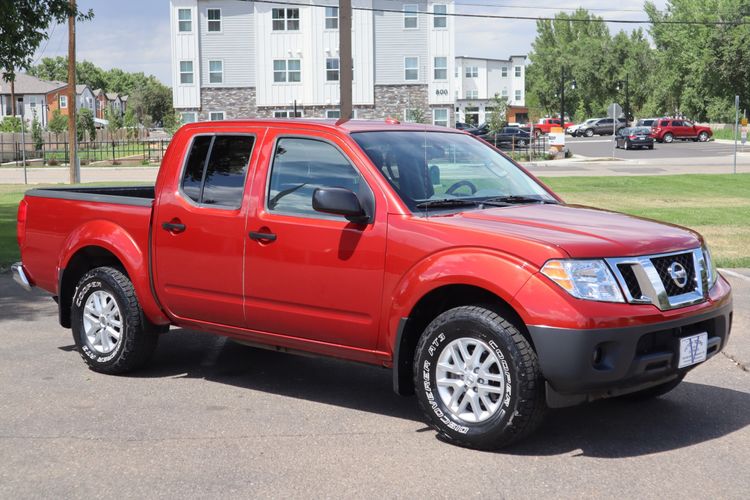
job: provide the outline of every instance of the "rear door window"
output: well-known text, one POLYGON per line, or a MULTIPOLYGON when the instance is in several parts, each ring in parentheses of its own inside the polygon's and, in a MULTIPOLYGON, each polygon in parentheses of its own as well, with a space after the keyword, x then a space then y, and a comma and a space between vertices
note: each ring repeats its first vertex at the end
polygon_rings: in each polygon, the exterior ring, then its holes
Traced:
POLYGON ((202 205, 215 206, 235 209, 240 207, 249 163, 255 139, 252 135, 213 135, 195 137, 187 160, 182 182, 182 193, 196 203, 202 205))

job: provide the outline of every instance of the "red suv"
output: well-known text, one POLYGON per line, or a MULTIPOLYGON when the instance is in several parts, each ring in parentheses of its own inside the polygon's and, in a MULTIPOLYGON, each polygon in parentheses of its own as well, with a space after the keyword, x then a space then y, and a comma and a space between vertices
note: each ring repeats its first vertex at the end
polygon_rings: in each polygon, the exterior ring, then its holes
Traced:
POLYGON ((712 135, 712 131, 710 127, 697 125, 687 120, 680 119, 662 118, 653 122, 651 136, 659 142, 670 143, 677 139, 691 139, 696 141, 707 142, 712 135))

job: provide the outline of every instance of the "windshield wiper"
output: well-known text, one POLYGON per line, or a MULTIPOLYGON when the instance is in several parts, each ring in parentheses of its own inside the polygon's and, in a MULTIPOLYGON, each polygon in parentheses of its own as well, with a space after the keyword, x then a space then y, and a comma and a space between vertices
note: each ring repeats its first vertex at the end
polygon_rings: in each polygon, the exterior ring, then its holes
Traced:
POLYGON ((415 207, 418 208, 446 207, 465 206, 475 206, 480 205, 484 202, 481 200, 474 200, 455 198, 449 199, 441 199, 427 200, 416 204, 415 207))
POLYGON ((506 196, 493 197, 480 200, 480 203, 484 203, 491 204, 495 203, 510 204, 535 203, 544 204, 557 204, 558 202, 554 200, 543 199, 537 197, 517 195, 510 195, 506 196))

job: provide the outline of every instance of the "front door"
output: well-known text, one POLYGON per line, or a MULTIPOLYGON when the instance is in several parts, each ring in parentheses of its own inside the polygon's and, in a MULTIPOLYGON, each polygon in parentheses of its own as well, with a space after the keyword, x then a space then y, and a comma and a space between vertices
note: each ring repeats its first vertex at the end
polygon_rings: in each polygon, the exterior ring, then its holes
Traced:
POLYGON ((276 138, 267 140, 268 148, 264 155, 267 172, 257 176, 265 180, 253 187, 253 199, 258 201, 257 211, 249 216, 245 283, 247 323, 251 329, 304 339, 363 348, 375 348, 381 308, 386 239, 385 203, 380 194, 369 186, 366 177, 350 159, 356 156, 349 145, 336 136, 309 131, 304 137, 283 134, 278 130, 276 138), (375 222, 366 225, 350 223, 341 216, 323 214, 312 209, 312 194, 317 187, 343 187, 355 192, 361 200, 370 199, 376 213, 375 222))
POLYGON ((244 327, 243 292, 243 266, 245 239, 246 210, 243 201, 247 175, 255 161, 251 159, 258 131, 240 133, 195 135, 188 147, 178 185, 162 188, 156 207, 153 224, 154 275, 161 305, 173 316, 179 319, 240 327, 244 327))

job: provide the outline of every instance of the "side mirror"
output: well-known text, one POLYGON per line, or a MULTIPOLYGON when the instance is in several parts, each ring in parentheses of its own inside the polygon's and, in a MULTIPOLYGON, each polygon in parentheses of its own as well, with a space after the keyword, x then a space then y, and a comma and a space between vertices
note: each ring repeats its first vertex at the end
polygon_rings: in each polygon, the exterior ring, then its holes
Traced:
POLYGON ((350 190, 344 188, 330 187, 324 188, 316 188, 313 194, 312 205, 314 210, 325 213, 343 216, 351 222, 359 224, 366 224, 371 222, 371 217, 366 212, 356 194, 350 190))

